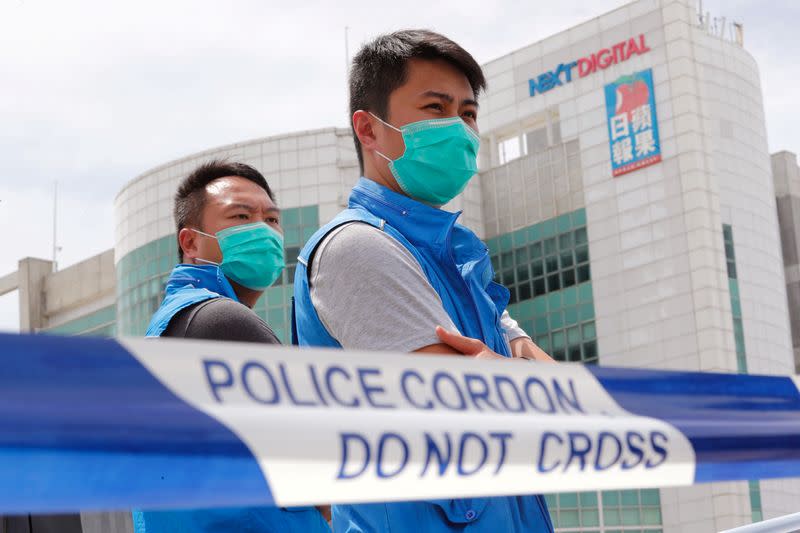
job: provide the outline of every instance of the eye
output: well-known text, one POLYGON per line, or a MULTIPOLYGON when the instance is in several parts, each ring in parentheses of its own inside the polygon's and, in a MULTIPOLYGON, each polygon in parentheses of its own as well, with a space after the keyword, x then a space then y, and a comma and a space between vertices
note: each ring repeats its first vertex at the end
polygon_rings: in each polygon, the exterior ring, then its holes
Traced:
POLYGON ((461 115, 465 118, 467 118, 473 120, 477 120, 477 112, 472 110, 468 111, 466 111, 461 115))
POLYGON ((280 222, 280 220, 276 217, 268 217, 266 220, 267 223, 275 224, 279 224, 280 222))
POLYGON ((444 108, 442 104, 440 103, 432 103, 425 106, 424 107, 425 109, 429 109, 434 110, 438 112, 443 112, 444 108))
POLYGON ((234 215, 230 218, 232 218, 240 220, 249 220, 250 216, 249 214, 244 213, 240 213, 235 215, 234 215))

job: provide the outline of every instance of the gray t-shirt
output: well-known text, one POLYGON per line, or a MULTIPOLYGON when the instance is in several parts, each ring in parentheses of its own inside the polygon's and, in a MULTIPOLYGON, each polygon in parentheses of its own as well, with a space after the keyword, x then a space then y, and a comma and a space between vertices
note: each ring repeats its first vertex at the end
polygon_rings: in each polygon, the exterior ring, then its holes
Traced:
MULTIPOLYGON (((383 231, 370 225, 358 222, 345 224, 331 231, 320 243, 313 257, 309 278, 311 299, 320 318, 330 334, 345 348, 351 349, 411 352, 440 342, 435 333, 435 326, 439 325, 452 331, 457 329, 444 308, 439 296, 430 284, 417 260, 402 244, 383 231)), ((526 335, 506 311, 500 320, 510 340, 526 335)))

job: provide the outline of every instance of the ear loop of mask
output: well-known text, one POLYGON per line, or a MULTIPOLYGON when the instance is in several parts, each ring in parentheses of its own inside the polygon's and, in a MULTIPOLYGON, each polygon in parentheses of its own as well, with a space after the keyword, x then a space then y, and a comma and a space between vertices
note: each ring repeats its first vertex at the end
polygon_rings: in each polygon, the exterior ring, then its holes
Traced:
MULTIPOLYGON (((386 122, 376 115, 370 111, 367 111, 368 113, 379 121, 386 126, 402 134, 402 130, 386 122)), ((389 162, 392 162, 393 160, 389 158, 378 150, 375 150, 375 152, 389 162)))
MULTIPOLYGON (((215 236, 209 234, 194 228, 188 228, 197 233, 207 237, 212 238, 216 240, 220 240, 215 236)), ((200 258, 195 258, 195 260, 204 263, 209 264, 215 266, 220 266, 220 263, 218 263, 200 258)))

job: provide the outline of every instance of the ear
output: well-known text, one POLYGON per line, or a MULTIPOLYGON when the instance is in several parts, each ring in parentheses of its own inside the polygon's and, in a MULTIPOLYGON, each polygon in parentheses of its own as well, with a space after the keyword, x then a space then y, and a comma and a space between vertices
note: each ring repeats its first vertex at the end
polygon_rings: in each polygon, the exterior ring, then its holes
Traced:
POLYGON ((373 126, 373 121, 377 122, 367 111, 359 110, 354 113, 352 119, 353 129, 361 144, 362 148, 371 150, 375 150, 377 147, 376 135, 373 126))
POLYGON ((188 262, 187 259, 195 259, 198 255, 197 240, 198 236, 196 232, 187 228, 182 228, 178 234, 178 239, 184 258, 184 262, 188 262))

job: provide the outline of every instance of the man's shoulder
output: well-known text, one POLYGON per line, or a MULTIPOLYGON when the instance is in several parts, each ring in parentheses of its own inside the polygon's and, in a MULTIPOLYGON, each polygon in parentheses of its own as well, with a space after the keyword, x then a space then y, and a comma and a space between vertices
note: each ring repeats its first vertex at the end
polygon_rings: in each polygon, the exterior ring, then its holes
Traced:
POLYGON ((313 254, 322 242, 328 239, 332 233, 336 233, 340 228, 356 223, 361 223, 364 225, 378 228, 382 226, 381 219, 363 208, 349 208, 340 212, 331 220, 318 229, 306 242, 301 251, 301 256, 305 254, 313 254))
POLYGON ((401 259, 405 262, 418 263, 411 252, 398 240, 383 230, 366 223, 356 222, 351 222, 334 229, 322 240, 317 250, 315 262, 319 268, 337 268, 347 265, 351 268, 361 269, 365 268, 372 269, 378 263, 384 268, 395 269, 401 259))
POLYGON ((266 322, 251 309, 241 303, 229 298, 219 297, 193 304, 177 313, 170 322, 164 336, 236 341, 276 343, 280 342, 266 322))
POLYGON ((214 315, 219 317, 220 321, 227 322, 235 320, 252 320, 263 321, 253 310, 241 303, 230 298, 224 297, 218 297, 190 306, 195 308, 195 319, 214 315))

